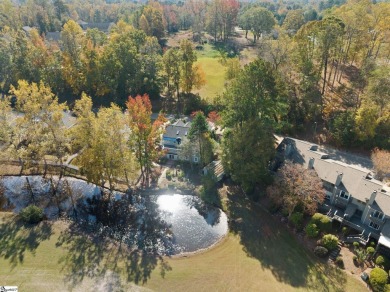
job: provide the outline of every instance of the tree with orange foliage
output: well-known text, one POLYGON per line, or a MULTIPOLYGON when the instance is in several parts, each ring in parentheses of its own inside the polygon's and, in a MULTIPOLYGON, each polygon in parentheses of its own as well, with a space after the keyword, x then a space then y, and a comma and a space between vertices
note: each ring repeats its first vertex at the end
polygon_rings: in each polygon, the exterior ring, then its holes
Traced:
POLYGON ((153 162, 163 155, 163 151, 159 147, 159 140, 161 139, 162 127, 161 127, 165 121, 165 117, 161 114, 158 116, 157 120, 152 123, 151 119, 152 107, 148 94, 144 94, 143 96, 138 95, 134 98, 130 96, 126 105, 128 110, 127 113, 127 124, 131 130, 129 144, 134 152, 141 171, 141 175, 139 179, 142 179, 142 185, 149 186, 149 184, 153 162))
POLYGON ((216 111, 212 111, 210 112, 209 112, 207 120, 215 124, 217 124, 221 122, 221 118, 218 112, 216 111))
POLYGON ((372 152, 371 156, 377 176, 378 179, 383 180, 387 177, 389 177, 390 175, 390 152, 388 151, 375 148, 372 152))

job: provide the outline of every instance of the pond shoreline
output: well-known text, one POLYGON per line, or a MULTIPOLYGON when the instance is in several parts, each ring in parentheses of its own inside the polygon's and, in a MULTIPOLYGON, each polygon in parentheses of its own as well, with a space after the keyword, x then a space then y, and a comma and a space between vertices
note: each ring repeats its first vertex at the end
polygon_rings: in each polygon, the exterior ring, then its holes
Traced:
POLYGON ((169 256, 163 256, 166 258, 174 259, 178 259, 190 257, 205 253, 217 247, 218 246, 223 244, 227 239, 229 235, 229 228, 226 233, 217 240, 216 242, 209 246, 205 248, 200 249, 195 251, 189 252, 184 252, 177 254, 176 254, 169 256))

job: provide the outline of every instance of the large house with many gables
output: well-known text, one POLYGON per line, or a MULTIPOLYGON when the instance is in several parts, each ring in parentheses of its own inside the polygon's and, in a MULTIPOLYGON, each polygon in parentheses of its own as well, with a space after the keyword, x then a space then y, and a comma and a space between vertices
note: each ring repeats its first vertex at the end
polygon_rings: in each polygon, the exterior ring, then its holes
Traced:
POLYGON ((330 151, 315 144, 300 140, 291 138, 284 138, 277 148, 277 158, 274 166, 276 170, 282 164, 284 160, 290 160, 311 169, 315 170, 322 181, 326 192, 326 198, 324 204, 319 208, 333 220, 340 222, 343 226, 347 226, 357 231, 355 235, 347 237, 348 241, 358 241, 365 245, 370 239, 374 239, 378 241, 378 248, 383 250, 388 253, 390 248, 390 188, 380 181, 375 179, 372 171, 366 167, 364 158, 337 151, 330 151))

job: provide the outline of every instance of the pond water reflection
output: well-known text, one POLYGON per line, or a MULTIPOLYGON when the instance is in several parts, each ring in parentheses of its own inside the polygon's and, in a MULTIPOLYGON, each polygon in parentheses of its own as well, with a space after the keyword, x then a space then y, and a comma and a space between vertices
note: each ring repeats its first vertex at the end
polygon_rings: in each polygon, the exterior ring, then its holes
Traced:
POLYGON ((227 233, 228 229, 227 216, 220 209, 204 205, 200 199, 194 196, 175 194, 167 194, 165 195, 150 195, 150 202, 158 208, 161 218, 169 224, 173 236, 172 240, 175 247, 175 254, 183 252, 191 252, 206 248, 217 242, 223 236, 227 233))
POLYGON ((228 229, 227 216, 219 209, 206 205, 196 196, 189 195, 131 192, 127 194, 115 192, 110 197, 105 189, 106 194, 102 196, 102 190, 97 186, 78 179, 66 177, 58 181, 58 177, 44 178, 40 176, 0 177, 7 200, 7 208, 17 213, 27 206, 34 203, 43 210, 48 219, 55 220, 62 217, 72 220, 79 228, 88 234, 101 238, 118 240, 131 248, 161 255, 167 255, 178 254, 182 252, 193 252, 211 246, 227 233, 228 229), (54 200, 52 185, 57 186, 54 200))

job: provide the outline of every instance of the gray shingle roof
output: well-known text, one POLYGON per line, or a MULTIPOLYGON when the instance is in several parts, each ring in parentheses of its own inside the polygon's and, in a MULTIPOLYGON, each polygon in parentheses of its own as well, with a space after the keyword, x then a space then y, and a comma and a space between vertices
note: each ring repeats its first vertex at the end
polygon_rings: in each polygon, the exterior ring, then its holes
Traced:
POLYGON ((371 170, 361 166, 360 157, 356 158, 357 163, 353 164, 354 160, 353 156, 349 153, 347 159, 352 164, 348 164, 341 161, 346 161, 343 157, 343 153, 335 151, 329 152, 326 148, 322 148, 317 145, 301 140, 286 137, 278 147, 278 151, 284 151, 286 158, 307 167, 309 166, 309 161, 312 157, 314 160, 313 168, 321 179, 330 183, 336 184, 337 176, 342 173, 342 179, 339 188, 343 188, 355 198, 363 202, 370 198, 371 194, 375 191, 378 193, 376 202, 382 210, 386 210, 386 214, 390 214, 390 194, 382 192, 383 187, 383 183, 372 178, 371 170))
POLYGON ((61 38, 61 33, 59 32, 47 32, 45 36, 45 38, 48 42, 49 41, 59 42, 61 38))
POLYGON ((182 138, 188 135, 189 130, 191 126, 191 122, 184 122, 181 120, 179 120, 174 123, 170 125, 169 125, 165 128, 165 132, 163 136, 169 138, 182 138))

